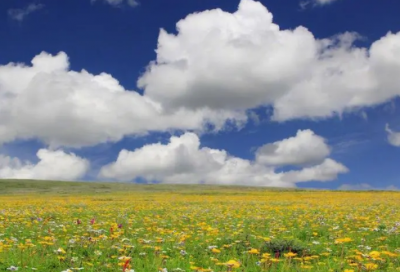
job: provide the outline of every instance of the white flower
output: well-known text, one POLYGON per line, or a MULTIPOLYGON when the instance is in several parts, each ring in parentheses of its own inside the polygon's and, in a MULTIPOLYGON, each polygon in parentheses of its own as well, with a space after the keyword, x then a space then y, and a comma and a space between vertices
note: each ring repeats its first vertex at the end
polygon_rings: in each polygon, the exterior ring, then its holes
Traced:
POLYGON ((66 253, 64 249, 60 248, 59 248, 53 252, 56 252, 58 254, 62 254, 66 253))
POLYGON ((132 257, 122 256, 117 259, 121 260, 125 260, 124 261, 132 259, 130 258, 132 257))
POLYGON ((12 266, 6 269, 12 271, 17 271, 18 269, 18 267, 12 266))

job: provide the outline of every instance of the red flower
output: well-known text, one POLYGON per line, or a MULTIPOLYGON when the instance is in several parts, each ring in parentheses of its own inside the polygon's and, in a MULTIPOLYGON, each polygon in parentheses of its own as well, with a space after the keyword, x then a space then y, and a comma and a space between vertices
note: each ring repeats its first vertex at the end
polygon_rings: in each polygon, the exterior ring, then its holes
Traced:
POLYGON ((131 259, 128 259, 125 263, 123 267, 123 272, 125 272, 126 268, 127 269, 131 259))

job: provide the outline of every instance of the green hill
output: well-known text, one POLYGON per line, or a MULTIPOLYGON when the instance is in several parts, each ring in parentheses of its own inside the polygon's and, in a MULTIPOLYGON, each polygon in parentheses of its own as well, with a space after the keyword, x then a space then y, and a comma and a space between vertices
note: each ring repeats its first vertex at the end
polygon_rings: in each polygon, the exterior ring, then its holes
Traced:
POLYGON ((158 192, 162 191, 169 192, 178 192, 183 194, 187 193, 214 194, 230 194, 247 193, 251 191, 255 192, 266 191, 290 191, 299 190, 301 189, 279 188, 248 187, 242 186, 201 185, 182 185, 160 184, 141 184, 117 182, 93 182, 89 181, 85 182, 56 181, 40 180, 24 180, 0 179, 0 195, 35 193, 42 194, 89 194, 104 193, 127 192, 133 191, 138 192, 158 192))

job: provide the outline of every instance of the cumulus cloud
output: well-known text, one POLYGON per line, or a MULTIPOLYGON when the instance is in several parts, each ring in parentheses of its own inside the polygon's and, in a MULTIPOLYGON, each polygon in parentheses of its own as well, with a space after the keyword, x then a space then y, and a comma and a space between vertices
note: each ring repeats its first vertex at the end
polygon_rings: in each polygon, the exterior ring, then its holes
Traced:
POLYGON ((62 52, 54 56, 43 52, 32 59, 32 66, 16 63, 10 63, 6 65, 0 66, 0 144, 18 139, 38 139, 54 148, 61 146, 77 147, 88 146, 111 141, 116 142, 128 135, 144 134, 150 131, 164 131, 176 129, 189 130, 201 130, 209 123, 213 124, 216 129, 221 129, 227 120, 232 120, 236 122, 243 122, 247 119, 244 113, 222 110, 212 110, 208 108, 195 109, 176 108, 167 112, 163 109, 163 105, 133 91, 125 90, 116 79, 106 73, 94 75, 84 70, 80 71, 69 71, 69 61, 67 55, 62 52))
POLYGON ((23 162, 16 158, 0 155, 0 178, 19 179, 35 179, 58 180, 75 180, 83 177, 90 167, 90 163, 85 159, 79 157, 72 153, 68 154, 63 151, 59 150, 40 149, 37 153, 38 163, 34 164, 30 162, 23 162))
POLYGON ((399 147, 400 145, 400 132, 396 132, 391 129, 390 128, 388 124, 386 124, 385 129, 387 133, 387 139, 390 144, 394 146, 399 147))
POLYGON ((291 29, 282 29, 273 22, 273 16, 261 3, 250 0, 241 0, 237 12, 231 13, 216 9, 190 14, 176 24, 177 34, 172 34, 161 28, 158 40, 157 59, 149 64, 148 69, 138 81, 138 86, 144 89, 147 96, 171 109, 178 107, 197 109, 208 107, 214 109, 246 109, 269 104, 273 107, 273 119, 279 121, 300 118, 325 118, 348 111, 382 103, 399 95, 400 74, 400 33, 391 33, 372 43, 370 48, 356 47, 353 42, 360 37, 355 33, 346 33, 323 39, 316 39, 308 29, 302 26, 291 29))
POLYGON ((257 149, 256 154, 256 159, 258 163, 275 166, 288 165, 302 165, 319 163, 330 154, 330 148, 325 142, 324 138, 315 134, 312 130, 306 129, 308 130, 299 130, 295 136, 279 141, 265 145, 257 149))
POLYGON ((338 190, 351 191, 357 191, 376 190, 395 191, 399 190, 396 186, 392 185, 385 187, 376 187, 369 185, 371 184, 364 183, 360 183, 362 184, 344 184, 339 187, 338 186, 338 190))
MULTIPOLYGON (((135 7, 139 5, 139 2, 135 0, 104 0, 102 1, 114 7, 116 7, 120 6, 125 3, 129 6, 131 7, 135 7)), ((99 0, 91 0, 92 3, 99 0)))
POLYGON ((165 183, 193 183, 246 185, 259 186, 292 187, 298 182, 317 181, 327 181, 335 179, 337 175, 349 171, 345 166, 331 159, 327 158, 321 163, 310 167, 286 172, 276 172, 274 168, 260 164, 256 161, 252 161, 232 156, 224 150, 212 149, 205 147, 201 147, 200 141, 197 135, 193 133, 185 133, 179 137, 173 136, 167 144, 158 143, 146 145, 133 151, 121 150, 116 161, 103 167, 100 172, 99 176, 106 179, 133 180, 140 177, 150 181, 157 181, 165 183))
POLYGON ((54 56, 42 53, 34 57, 31 65, 12 63, 0 66, 0 144, 18 139, 29 139, 36 138, 53 147, 63 146, 78 147, 119 140, 128 135, 141 135, 153 131, 184 130, 202 130, 209 124, 214 125, 216 130, 223 128, 227 121, 242 125, 247 119, 245 112, 260 105, 271 105, 273 109, 273 119, 279 121, 297 118, 310 118, 327 117, 346 111, 387 101, 399 94, 400 76, 400 34, 389 34, 372 44, 370 48, 357 48, 352 44, 358 36, 353 33, 345 33, 332 38, 317 40, 310 31, 300 26, 292 30, 283 30, 273 23, 273 16, 261 3, 250 0, 241 0, 237 13, 230 13, 217 9, 192 14, 177 23, 178 35, 161 30, 159 37, 156 62, 151 62, 146 72, 138 80, 138 86, 144 89, 144 95, 123 88, 115 78, 106 73, 94 75, 86 71, 70 71, 68 56, 62 52, 54 56))
POLYGON ((43 8, 44 8, 44 5, 42 4, 38 4, 32 3, 23 8, 19 9, 9 9, 8 12, 9 17, 13 19, 21 22, 30 14, 43 8))
POLYGON ((326 158, 322 163, 311 167, 304 168, 299 171, 289 171, 285 173, 284 178, 285 181, 294 183, 312 181, 328 181, 336 179, 339 174, 348 172, 348 169, 343 165, 330 158, 326 158))

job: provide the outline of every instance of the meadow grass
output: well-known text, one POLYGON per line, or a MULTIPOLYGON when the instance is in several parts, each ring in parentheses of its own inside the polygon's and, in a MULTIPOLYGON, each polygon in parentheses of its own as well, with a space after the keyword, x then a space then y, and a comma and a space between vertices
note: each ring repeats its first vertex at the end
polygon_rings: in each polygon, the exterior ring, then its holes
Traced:
POLYGON ((276 189, 240 187, 189 185, 138 185, 119 183, 28 181, 18 181, 2 180, 0 186, 0 271, 9 271, 15 269, 19 271, 146 271, 249 271, 400 271, 400 205, 400 194, 396 192, 353 192, 276 189))

